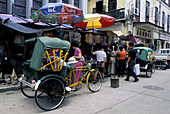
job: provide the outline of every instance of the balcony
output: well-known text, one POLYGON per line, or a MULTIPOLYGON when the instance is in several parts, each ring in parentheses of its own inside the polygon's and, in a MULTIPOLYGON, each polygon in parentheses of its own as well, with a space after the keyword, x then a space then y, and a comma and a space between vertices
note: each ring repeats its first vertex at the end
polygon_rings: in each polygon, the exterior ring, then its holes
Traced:
POLYGON ((121 8, 121 9, 109 11, 110 12, 102 12, 102 14, 104 14, 114 17, 117 21, 117 19, 121 19, 125 18, 125 8, 121 8))

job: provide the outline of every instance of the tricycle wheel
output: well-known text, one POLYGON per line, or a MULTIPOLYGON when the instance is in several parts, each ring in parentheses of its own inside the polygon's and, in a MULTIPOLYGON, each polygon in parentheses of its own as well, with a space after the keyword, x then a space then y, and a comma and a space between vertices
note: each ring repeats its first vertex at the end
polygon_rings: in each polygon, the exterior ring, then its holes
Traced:
POLYGON ((52 110, 57 108, 61 105, 64 100, 65 96, 65 87, 63 83, 60 79, 54 78, 50 78, 43 80, 38 87, 38 88, 35 92, 35 100, 38 106, 42 109, 47 111, 52 110), (38 93, 40 92, 41 94, 38 93))
POLYGON ((89 73, 91 74, 88 76, 86 81, 87 87, 91 92, 95 92, 99 91, 100 87, 101 89, 102 83, 102 76, 100 72, 95 70, 89 73), (97 73, 96 77, 95 74, 95 73, 97 73))
POLYGON ((156 69, 156 65, 154 63, 152 66, 152 74, 154 74, 156 69))
POLYGON ((149 66, 146 72, 146 75, 149 79, 152 75, 152 68, 150 67, 149 66))
MULTIPOLYGON (((25 84, 21 82, 20 85, 21 93, 22 91, 23 95, 29 98, 34 98, 34 93, 35 95, 33 88, 32 88, 25 84)), ((21 78, 26 81, 27 83, 28 81, 26 77, 25 77, 21 78)))

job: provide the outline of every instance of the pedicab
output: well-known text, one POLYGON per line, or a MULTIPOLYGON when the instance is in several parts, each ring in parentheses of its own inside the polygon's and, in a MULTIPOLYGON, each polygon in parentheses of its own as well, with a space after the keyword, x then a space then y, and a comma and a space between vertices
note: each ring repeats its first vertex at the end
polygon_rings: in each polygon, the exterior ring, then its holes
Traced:
POLYGON ((85 65, 79 68, 75 67, 77 62, 71 61, 74 59, 69 59, 70 61, 69 65, 65 64, 66 60, 70 47, 70 43, 67 41, 62 40, 58 38, 43 37, 39 37, 37 38, 33 38, 25 41, 26 49, 25 49, 23 65, 23 73, 24 73, 20 79, 19 80, 21 83, 21 91, 26 97, 31 98, 35 98, 36 104, 42 109, 47 111, 52 110, 57 108, 61 105, 64 100, 65 96, 67 96, 70 92, 71 87, 78 86, 76 87, 81 87, 81 84, 82 86, 84 80, 86 80, 86 84, 88 89, 92 92, 98 92, 101 87, 102 81, 102 77, 100 72, 98 72, 95 76, 93 75, 97 72, 95 69, 91 69, 91 65, 89 61, 86 65, 85 65), (81 79, 82 80, 77 80, 74 71, 78 71, 76 70, 83 70, 87 72, 84 75, 81 79), (70 68, 70 70, 67 74, 63 75, 63 70, 65 74, 65 70, 69 68, 70 68), (76 82, 73 82, 72 80, 73 76, 76 80, 76 82))
POLYGON ((137 56, 136 63, 140 65, 140 72, 142 72, 146 73, 146 75, 149 79, 155 71, 155 66, 154 61, 153 50, 151 48, 145 47, 136 47, 134 48, 137 52, 137 56))

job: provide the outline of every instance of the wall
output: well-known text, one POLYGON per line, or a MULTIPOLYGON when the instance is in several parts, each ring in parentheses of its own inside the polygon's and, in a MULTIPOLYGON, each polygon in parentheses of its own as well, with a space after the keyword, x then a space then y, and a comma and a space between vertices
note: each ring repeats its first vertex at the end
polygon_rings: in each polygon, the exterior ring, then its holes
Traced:
POLYGON ((125 8, 125 0, 117 0, 117 9, 125 8))
POLYGON ((90 14, 94 13, 93 12, 93 8, 95 8, 95 0, 88 0, 88 8, 86 9, 88 9, 87 13, 90 14))

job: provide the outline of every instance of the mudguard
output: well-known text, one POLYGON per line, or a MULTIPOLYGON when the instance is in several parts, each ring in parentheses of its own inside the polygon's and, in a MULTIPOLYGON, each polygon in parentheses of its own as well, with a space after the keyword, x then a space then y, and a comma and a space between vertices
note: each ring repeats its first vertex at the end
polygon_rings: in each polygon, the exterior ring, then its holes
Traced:
POLYGON ((33 90, 37 90, 39 85, 40 85, 41 82, 49 78, 56 78, 63 82, 63 83, 66 87, 66 81, 64 80, 65 79, 60 76, 55 74, 50 74, 48 75, 47 75, 43 77, 39 80, 37 82, 35 86, 35 89, 33 90))

